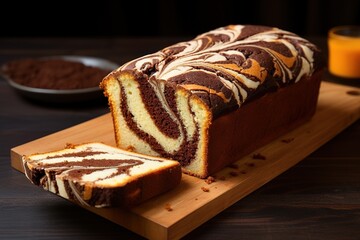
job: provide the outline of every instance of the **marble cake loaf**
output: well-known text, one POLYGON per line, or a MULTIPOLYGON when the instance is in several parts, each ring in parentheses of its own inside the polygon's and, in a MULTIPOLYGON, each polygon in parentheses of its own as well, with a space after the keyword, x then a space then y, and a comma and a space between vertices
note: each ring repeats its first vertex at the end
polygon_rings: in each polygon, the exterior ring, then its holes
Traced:
POLYGON ((151 54, 130 61, 113 71, 102 80, 100 86, 108 100, 112 116, 117 147, 149 155, 160 156, 180 161, 184 173, 203 178, 207 177, 249 153, 309 120, 315 112, 321 78, 320 50, 311 42, 293 33, 273 27, 252 25, 228 25, 197 36, 192 40, 178 43, 151 54))
POLYGON ((177 186, 181 180, 182 171, 179 162, 155 157, 145 156, 140 154, 129 152, 101 143, 94 142, 75 145, 69 144, 63 149, 45 153, 38 153, 29 155, 23 157, 23 165, 26 176, 32 183, 41 187, 62 197, 78 203, 81 205, 100 208, 107 207, 133 207, 155 196, 170 190, 177 186))

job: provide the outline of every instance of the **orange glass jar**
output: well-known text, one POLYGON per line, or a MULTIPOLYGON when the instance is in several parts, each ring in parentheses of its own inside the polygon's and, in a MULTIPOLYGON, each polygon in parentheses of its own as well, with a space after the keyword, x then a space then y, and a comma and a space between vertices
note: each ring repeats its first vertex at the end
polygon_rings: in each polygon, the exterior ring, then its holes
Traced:
POLYGON ((360 26, 339 26, 333 28, 329 30, 328 37, 328 45, 329 55, 328 64, 329 72, 334 75, 339 77, 348 78, 360 78, 360 26))

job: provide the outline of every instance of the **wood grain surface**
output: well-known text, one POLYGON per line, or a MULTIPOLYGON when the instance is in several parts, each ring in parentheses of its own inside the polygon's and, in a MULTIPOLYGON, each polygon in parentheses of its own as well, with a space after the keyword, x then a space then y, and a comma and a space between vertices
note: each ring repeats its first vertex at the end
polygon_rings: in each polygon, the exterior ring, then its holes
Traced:
MULTIPOLYGON (((231 166, 227 167, 215 175, 216 182, 209 184, 200 179, 183 174, 182 182, 177 188, 130 210, 124 210, 116 208, 105 209, 87 208, 86 209, 149 239, 179 239, 208 220, 290 168, 310 154, 358 119, 360 115, 360 102, 357 88, 326 82, 322 82, 317 110, 311 121, 241 159, 231 166), (262 155, 265 159, 256 157, 262 155)), ((36 152, 44 152, 63 148, 66 143, 80 143, 92 141, 100 141, 111 145, 115 145, 112 123, 110 113, 101 116, 55 133, 18 146, 11 149, 11 164, 13 168, 23 172, 20 156, 36 152)))

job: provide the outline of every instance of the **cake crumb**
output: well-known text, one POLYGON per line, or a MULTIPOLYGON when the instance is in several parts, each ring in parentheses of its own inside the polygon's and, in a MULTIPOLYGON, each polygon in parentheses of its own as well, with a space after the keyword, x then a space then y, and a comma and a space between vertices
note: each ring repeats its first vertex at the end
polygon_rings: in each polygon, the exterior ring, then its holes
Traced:
POLYGON ((205 178, 205 182, 208 184, 212 184, 211 183, 215 182, 215 178, 211 176, 208 176, 206 180, 205 178))
POLYGON ((292 142, 294 139, 295 138, 288 138, 286 139, 282 139, 281 142, 288 143, 292 142))
POLYGON ((230 175, 236 177, 234 176, 238 176, 238 172, 234 171, 229 172, 230 175))
POLYGON ((350 90, 346 92, 346 94, 355 96, 359 96, 360 95, 360 91, 352 90, 350 90))
POLYGON ((168 211, 173 211, 173 209, 169 203, 166 203, 165 205, 165 209, 168 211))
POLYGON ((66 149, 75 149, 75 144, 71 143, 66 143, 65 146, 66 149))
POLYGON ((238 169, 240 167, 236 164, 231 164, 227 167, 234 169, 238 169))
POLYGON ((255 167, 255 164, 253 163, 246 163, 247 166, 251 167, 255 167))
POLYGON ((218 179, 222 181, 226 180, 226 177, 225 176, 221 176, 216 179, 218 179))
POLYGON ((242 174, 246 174, 247 172, 243 170, 239 172, 242 174))
POLYGON ((201 187, 202 191, 207 192, 211 191, 208 189, 210 188, 203 187, 201 187))
POLYGON ((254 153, 256 154, 253 154, 252 158, 254 159, 261 160, 266 160, 266 157, 263 155, 259 153, 254 153))

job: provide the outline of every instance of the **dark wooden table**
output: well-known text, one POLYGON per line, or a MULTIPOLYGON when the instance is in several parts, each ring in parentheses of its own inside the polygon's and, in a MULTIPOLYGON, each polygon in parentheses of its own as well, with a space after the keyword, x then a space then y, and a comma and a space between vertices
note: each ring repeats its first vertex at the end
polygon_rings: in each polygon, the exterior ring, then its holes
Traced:
MULTIPOLYGON (((330 239, 360 239, 360 121, 358 120, 301 162, 186 235, 184 239, 330 239)), ((77 104, 73 106, 44 104, 36 103, 23 98, 15 92, 4 79, 0 80, 0 239, 133 239, 142 239, 138 235, 99 216, 85 210, 61 198, 32 185, 23 174, 12 168, 10 164, 10 149, 19 145, 96 117, 109 111, 105 98, 97 101, 77 104)), ((139 56, 150 53, 175 42, 190 38, 139 38, 129 39, 105 38, 83 39, 41 39, 0 39, 0 64, 16 58, 56 55, 80 55, 104 58, 120 64, 139 56)), ((359 82, 338 80, 325 74, 324 80, 359 86, 359 82)), ((324 48, 326 58, 326 45, 324 39, 314 38, 315 42, 324 48)))

